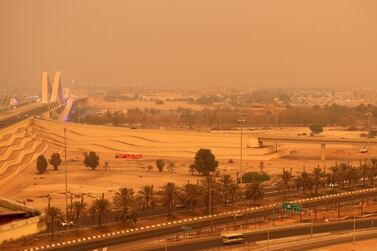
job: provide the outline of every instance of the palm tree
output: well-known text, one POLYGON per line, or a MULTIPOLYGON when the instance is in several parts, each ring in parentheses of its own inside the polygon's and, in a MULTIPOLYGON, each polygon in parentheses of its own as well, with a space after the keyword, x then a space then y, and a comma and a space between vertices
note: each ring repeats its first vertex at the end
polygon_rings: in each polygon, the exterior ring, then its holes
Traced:
POLYGON ((113 207, 116 219, 121 221, 124 222, 132 220, 136 222, 136 216, 134 208, 135 202, 134 193, 133 189, 127 188, 121 188, 117 191, 113 197, 113 207))
POLYGON ((191 208, 194 213, 195 208, 198 203, 198 202, 200 195, 201 195, 199 186, 195 184, 185 184, 183 190, 183 196, 185 200, 185 203, 188 210, 191 206, 191 208))
POLYGON ((296 188, 298 189, 302 188, 303 194, 305 194, 306 189, 310 189, 311 191, 312 185, 312 181, 311 177, 308 173, 304 171, 304 172, 300 173, 302 174, 296 178, 296 188))
POLYGON ((229 189, 230 201, 232 208, 234 204, 234 203, 237 199, 238 196, 240 192, 240 186, 235 182, 234 182, 230 184, 229 189))
POLYGON ((372 185, 374 182, 374 177, 375 177, 377 173, 376 174, 377 164, 377 159, 373 158, 371 160, 371 169, 370 180, 372 185))
POLYGON ((350 167, 351 166, 347 163, 344 163, 344 162, 340 164, 338 168, 338 178, 341 184, 342 188, 344 187, 345 183, 346 179, 347 181, 348 170, 350 167))
POLYGON ((154 207, 156 203, 155 192, 154 194, 154 189, 153 185, 145 185, 138 191, 136 199, 138 201, 139 207, 140 208, 143 210, 154 207))
POLYGON ((245 190, 246 198, 253 202, 254 203, 259 200, 263 200, 263 198, 264 194, 263 189, 260 182, 254 182, 247 185, 245 190))
POLYGON ((55 239, 54 238, 54 234, 55 226, 56 225, 58 220, 62 215, 61 211, 60 209, 56 207, 52 207, 48 206, 45 210, 48 224, 50 228, 51 234, 51 240, 55 239))
MULTIPOLYGON (((339 167, 337 165, 335 166, 330 167, 331 174, 330 172, 327 176, 327 183, 331 184, 340 183, 339 167)), ((332 187, 335 188, 335 186, 332 187)))
POLYGON ((291 185, 292 176, 290 171, 286 171, 284 168, 283 171, 282 175, 280 175, 280 181, 278 183, 279 187, 279 191, 281 188, 284 192, 284 201, 286 198, 286 194, 289 189, 290 189, 291 185))
POLYGON ((315 192, 317 195, 318 191, 318 186, 322 184, 323 184, 323 182, 325 175, 321 168, 319 167, 315 168, 314 168, 312 172, 312 180, 315 187, 315 192))
POLYGON ((168 211, 168 215, 171 216, 172 210, 178 197, 178 188, 174 182, 168 182, 162 186, 160 191, 158 192, 159 194, 160 199, 162 203, 162 205, 166 207, 168 211))
POLYGON ((349 183, 350 188, 352 184, 352 183, 356 183, 360 178, 360 174, 358 169, 354 167, 350 166, 352 167, 348 168, 347 175, 347 179, 349 183))
POLYGON ((367 179, 371 177, 371 171, 372 171, 369 165, 365 163, 363 164, 361 164, 359 170, 360 176, 363 180, 363 184, 365 184, 367 179))
POLYGON ((80 218, 84 215, 87 205, 87 204, 83 202, 83 198, 81 201, 75 201, 72 206, 72 214, 76 223, 79 222, 80 218))
POLYGON ((232 183, 234 183, 234 179, 229 175, 224 175, 219 179, 221 186, 221 191, 222 193, 225 206, 227 206, 229 199, 228 201, 229 195, 229 190, 232 183))
POLYGON ((220 184, 211 176, 206 176, 201 182, 201 188, 203 195, 203 199, 205 202, 208 214, 209 213, 211 213, 212 208, 214 204, 214 201, 218 200, 221 189, 220 184))
POLYGON ((90 208, 90 212, 94 219, 95 218, 96 218, 99 226, 101 226, 104 219, 108 218, 110 217, 112 212, 111 209, 111 205, 110 201, 104 198, 104 194, 102 194, 102 197, 93 201, 90 208))

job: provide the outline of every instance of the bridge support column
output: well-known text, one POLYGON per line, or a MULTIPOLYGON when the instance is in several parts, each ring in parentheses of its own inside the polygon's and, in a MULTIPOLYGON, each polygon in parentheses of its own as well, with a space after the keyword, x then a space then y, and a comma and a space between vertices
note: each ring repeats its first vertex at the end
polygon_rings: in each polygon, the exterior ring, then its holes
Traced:
POLYGON ((258 140, 258 146, 261 148, 264 146, 263 141, 259 139, 258 140))
POLYGON ((326 159, 325 152, 325 148, 326 144, 321 144, 321 151, 320 156, 322 161, 325 161, 326 159))

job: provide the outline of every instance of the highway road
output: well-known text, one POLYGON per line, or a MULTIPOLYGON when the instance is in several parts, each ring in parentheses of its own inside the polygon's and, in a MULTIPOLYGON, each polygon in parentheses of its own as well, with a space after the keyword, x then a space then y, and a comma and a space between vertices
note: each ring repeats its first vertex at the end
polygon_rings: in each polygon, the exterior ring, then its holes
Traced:
MULTIPOLYGON (((194 230, 205 228, 211 226, 211 223, 214 226, 228 224, 233 222, 235 218, 234 215, 235 211, 233 211, 211 216, 205 216, 183 221, 177 221, 145 227, 138 229, 127 230, 127 232, 113 234, 110 236, 97 236, 95 239, 93 238, 82 240, 80 242, 70 243, 64 246, 51 248, 46 250, 68 250, 77 251, 107 247, 140 240, 173 234, 182 233, 183 231, 181 227, 184 225, 189 225, 194 230)), ((372 197, 377 195, 377 189, 373 188, 374 189, 364 189, 357 192, 345 192, 335 195, 329 195, 312 198, 298 200, 293 202, 304 206, 302 207, 316 206, 334 203, 338 201, 344 202, 346 201, 359 200, 363 198, 372 197)), ((280 204, 276 204, 239 210, 236 211, 245 215, 241 217, 237 220, 248 219, 253 219, 265 216, 270 216, 280 209, 280 204)), ((363 227, 362 223, 357 227, 363 227)))
MULTIPOLYGON (((258 241, 266 240, 269 233, 270 239, 282 238, 286 237, 306 235, 310 235, 311 231, 311 224, 300 224, 302 225, 277 228, 272 227, 268 230, 266 229, 257 231, 247 232, 244 233, 245 241, 250 243, 258 241)), ((223 244, 220 236, 212 238, 194 241, 183 241, 168 245, 168 251, 174 251, 199 250, 204 249, 217 248, 223 246, 223 244)), ((313 225, 313 234, 343 231, 352 231, 354 225, 353 220, 348 220, 346 221, 318 224, 313 225)), ((372 227, 372 221, 377 222, 377 216, 372 218, 364 219, 356 219, 356 229, 366 229, 372 227)), ((144 249, 150 251, 165 251, 165 246, 163 245, 157 247, 144 249)), ((316 244, 307 245, 307 248, 315 248, 316 244)))
POLYGON ((37 116, 43 113, 44 112, 48 111, 48 105, 46 104, 41 104, 40 106, 33 108, 32 109, 23 111, 24 112, 17 113, 11 116, 9 116, 1 120, 0 121, 0 129, 9 126, 18 122, 30 116, 37 116))
POLYGON ((277 142, 284 143, 302 143, 306 144, 310 143, 315 144, 323 144, 352 145, 359 145, 364 146, 368 144, 371 145, 377 145, 377 141, 372 139, 356 139, 338 138, 320 137, 322 136, 310 137, 282 137, 278 136, 280 137, 258 137, 258 141, 260 141, 264 143, 268 142, 273 143, 277 142))

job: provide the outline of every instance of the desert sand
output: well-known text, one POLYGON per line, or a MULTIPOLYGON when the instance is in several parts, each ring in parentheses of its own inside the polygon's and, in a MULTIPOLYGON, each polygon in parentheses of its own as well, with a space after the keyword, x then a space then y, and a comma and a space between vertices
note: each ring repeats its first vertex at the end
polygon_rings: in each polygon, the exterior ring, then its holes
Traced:
MULTIPOLYGON (((98 197, 103 193, 110 199, 116 190, 122 187, 128 187, 137 190, 144 185, 154 185, 156 189, 171 180, 180 185, 189 182, 195 183, 203 177, 189 174, 189 166, 192 162, 196 151, 200 148, 211 148, 219 161, 219 174, 231 174, 235 179, 240 169, 240 137, 239 132, 206 132, 184 131, 148 130, 83 125, 42 120, 33 120, 33 131, 42 137, 48 149, 43 154, 48 157, 55 152, 59 152, 63 157, 64 141, 63 130, 67 127, 67 157, 68 191, 73 194, 73 198, 84 195, 87 200, 98 197), (88 151, 96 151, 100 158, 100 166, 94 171, 84 166, 83 161, 83 154, 88 151), (159 158, 173 162, 176 169, 171 174, 166 168, 163 173, 159 173, 155 166, 155 161, 159 158), (116 153, 143 153, 143 158, 138 160, 118 159, 114 158, 116 153), (104 162, 107 161, 109 168, 105 171, 104 162), (152 170, 148 171, 148 166, 153 166, 152 170), (233 159, 234 163, 229 163, 229 159, 233 159)), ((304 166, 308 172, 315 167, 319 166, 325 169, 338 162, 349 161, 356 165, 369 156, 376 156, 376 150, 371 148, 368 154, 360 154, 358 146, 347 146, 329 145, 326 150, 327 161, 320 161, 320 146, 315 144, 279 144, 279 153, 261 154, 247 146, 255 143, 255 137, 259 135, 275 136, 275 130, 255 130, 246 130, 244 136, 242 172, 255 171, 260 171, 260 162, 264 161, 264 171, 274 175, 281 173, 283 169, 292 169, 293 174, 297 174, 302 171, 304 166)), ((12 199, 22 202, 39 209, 43 209, 46 205, 48 195, 52 198, 52 204, 63 208, 65 200, 64 165, 57 171, 53 171, 51 166, 45 174, 41 175, 36 173, 35 160, 9 181, 2 185, 0 195, 12 199)), ((337 137, 358 138, 359 132, 346 132, 338 128, 327 128, 322 137, 337 137)), ((279 128, 278 135, 294 136, 298 133, 308 132, 308 128, 279 128)))

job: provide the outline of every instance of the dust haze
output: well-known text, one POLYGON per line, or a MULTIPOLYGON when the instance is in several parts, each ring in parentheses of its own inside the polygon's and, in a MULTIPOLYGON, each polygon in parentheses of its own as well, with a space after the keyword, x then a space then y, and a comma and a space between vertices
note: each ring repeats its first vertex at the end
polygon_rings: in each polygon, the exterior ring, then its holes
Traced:
POLYGON ((203 84, 247 85, 253 87, 375 87, 377 80, 377 2, 373 0, 353 1, 346 0, 320 1, 281 0, 255 1, 196 0, 184 1, 102 1, 94 0, 86 1, 0 0, 0 86, 5 87, 21 86, 30 87, 39 87, 41 72, 61 70, 66 83, 72 80, 89 86, 98 84, 115 85, 130 83, 138 85, 157 84, 162 86, 168 84, 184 85, 203 84))

